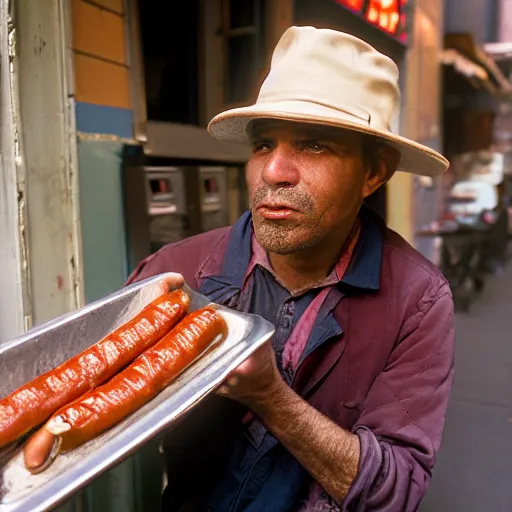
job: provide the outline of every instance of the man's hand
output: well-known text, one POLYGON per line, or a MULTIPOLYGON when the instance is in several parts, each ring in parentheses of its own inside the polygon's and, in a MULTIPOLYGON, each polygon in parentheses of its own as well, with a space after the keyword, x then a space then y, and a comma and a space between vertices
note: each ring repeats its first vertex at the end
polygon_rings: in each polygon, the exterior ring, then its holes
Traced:
POLYGON ((267 400, 272 396, 274 391, 280 388, 284 383, 277 368, 274 351, 270 342, 267 342, 231 373, 218 390, 218 394, 235 400, 240 402, 252 409, 257 409, 259 404, 267 400))
POLYGON ((270 342, 267 342, 235 370, 230 375, 218 390, 218 394, 238 401, 249 407, 284 446, 290 451, 312 476, 338 503, 342 503, 357 473, 360 449, 358 437, 346 431, 316 410, 292 390, 281 377, 277 368, 273 349, 270 342))
POLYGON ((169 273, 166 277, 163 282, 163 289, 164 293, 168 292, 175 289, 180 288, 184 285, 184 279, 182 275, 178 273, 169 273))

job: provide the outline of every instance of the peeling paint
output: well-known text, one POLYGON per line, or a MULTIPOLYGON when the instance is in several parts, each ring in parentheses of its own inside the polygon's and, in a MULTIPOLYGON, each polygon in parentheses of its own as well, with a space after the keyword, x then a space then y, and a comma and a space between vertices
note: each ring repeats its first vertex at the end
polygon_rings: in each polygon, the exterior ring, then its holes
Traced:
MULTIPOLYGON (((8 39, 9 73, 11 96, 12 134, 13 139, 14 161, 16 168, 16 177, 18 220, 19 239, 20 251, 20 263, 22 282, 23 307, 25 314, 25 328, 30 328, 32 325, 32 311, 30 277, 26 218, 27 214, 26 195, 26 186, 25 171, 23 164, 20 130, 20 111, 18 91, 17 48, 17 32, 12 15, 7 16, 8 39)), ((13 7, 13 3, 9 2, 9 12, 12 12, 13 7)))
POLYGON ((69 93, 73 90, 72 54, 69 50, 70 40, 70 2, 59 0, 54 2, 17 2, 10 19, 8 73, 14 93, 12 103, 15 130, 11 130, 18 178, 14 203, 19 213, 19 231, 22 245, 24 278, 29 286, 26 296, 31 309, 27 323, 40 323, 84 305, 81 265, 81 236, 76 149, 77 145, 74 102, 69 93), (47 90, 47 98, 33 93, 38 89, 47 90), (37 83, 33 83, 33 75, 39 76, 37 83), (49 148, 46 140, 54 140, 49 148), (48 130, 43 135, 40 130, 48 130))
POLYGON ((17 94, 18 89, 18 85, 15 62, 17 53, 16 34, 17 34, 11 15, 8 18, 8 26, 9 34, 8 38, 9 56, 9 66, 12 95, 12 106, 13 118, 15 159, 18 161, 22 161, 21 157, 20 142, 18 123, 20 109, 19 108, 19 102, 17 94))
POLYGON ((81 298, 81 273, 78 268, 75 262, 75 258, 73 254, 70 260, 70 264, 72 271, 72 284, 74 292, 75 299, 77 307, 81 306, 82 299, 81 298))

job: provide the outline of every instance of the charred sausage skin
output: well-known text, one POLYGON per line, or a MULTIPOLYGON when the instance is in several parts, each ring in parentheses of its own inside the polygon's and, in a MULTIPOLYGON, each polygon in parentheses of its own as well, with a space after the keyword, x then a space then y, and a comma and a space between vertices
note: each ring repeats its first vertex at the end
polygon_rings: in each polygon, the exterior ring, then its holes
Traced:
POLYGON ((176 290, 161 296, 152 302, 131 320, 123 325, 91 347, 24 385, 0 401, 0 447, 11 443, 45 421, 57 410, 97 386, 105 382, 131 362, 145 350, 152 346, 164 336, 186 315, 190 302, 190 297, 183 290, 176 290))

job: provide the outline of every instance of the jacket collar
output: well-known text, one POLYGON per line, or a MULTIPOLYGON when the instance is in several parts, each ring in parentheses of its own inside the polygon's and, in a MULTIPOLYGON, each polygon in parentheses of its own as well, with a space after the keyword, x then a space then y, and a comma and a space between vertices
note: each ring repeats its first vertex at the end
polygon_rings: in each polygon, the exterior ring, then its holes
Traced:
MULTIPOLYGON (((213 258, 206 262, 201 271, 199 278, 204 284, 200 287, 205 295, 220 297, 221 288, 225 287, 223 295, 236 293, 242 289, 247 268, 251 259, 252 218, 250 212, 245 212, 232 228, 220 271, 213 258)), ((364 205, 360 211, 361 225, 361 231, 351 263, 340 283, 361 290, 375 291, 379 289, 382 259, 383 239, 382 227, 376 214, 364 205)))
POLYGON ((361 232, 352 261, 341 282, 345 284, 358 289, 375 291, 380 288, 380 281, 382 261, 383 245, 383 234, 384 224, 377 214, 367 207, 363 205, 360 211, 361 226, 361 232))

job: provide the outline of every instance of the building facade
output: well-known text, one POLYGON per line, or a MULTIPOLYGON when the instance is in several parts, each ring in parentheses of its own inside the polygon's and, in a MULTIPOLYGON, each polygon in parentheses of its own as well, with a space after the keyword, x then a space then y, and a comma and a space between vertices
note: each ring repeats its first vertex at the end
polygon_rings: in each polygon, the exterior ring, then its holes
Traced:
MULTIPOLYGON (((242 172, 249 150, 241 145, 215 141, 204 130, 209 120, 221 110, 253 101, 275 45, 288 26, 305 24, 348 31, 364 39, 395 60, 401 71, 402 113, 392 129, 439 150, 441 145, 439 54, 442 48, 443 6, 441 0, 392 1, 324 0, 199 0, 181 4, 179 9, 171 2, 124 0, 0 0, 0 60, 5 71, 1 76, 1 159, 4 179, 0 192, 1 260, 6 270, 2 276, 0 339, 8 340, 32 326, 56 317, 119 289, 136 262, 164 241, 233 222, 247 205, 242 172)), ((144 511, 158 502, 162 484, 162 463, 156 442, 105 474, 62 508, 63 511, 144 511)), ((418 223, 434 219, 438 197, 438 183, 399 173, 372 201, 392 227, 417 246, 414 233, 418 223)), ((430 246, 420 247, 428 256, 430 246)))

